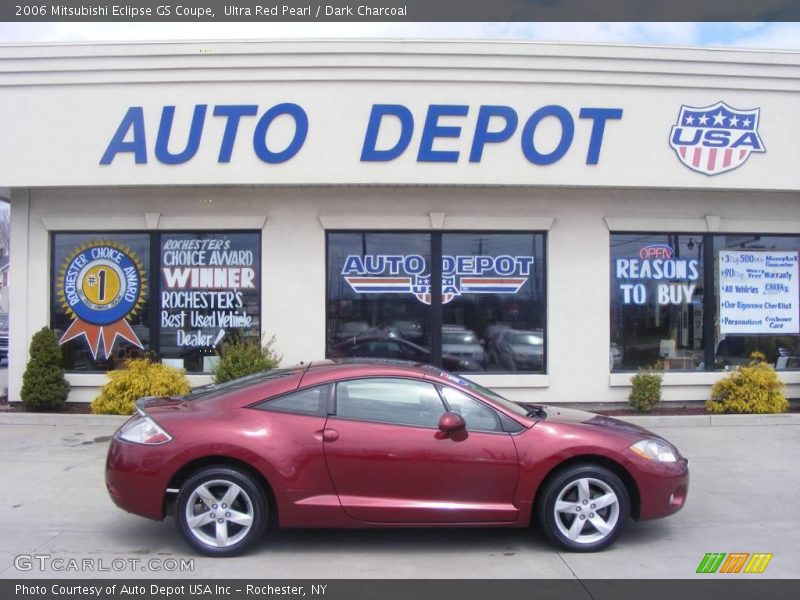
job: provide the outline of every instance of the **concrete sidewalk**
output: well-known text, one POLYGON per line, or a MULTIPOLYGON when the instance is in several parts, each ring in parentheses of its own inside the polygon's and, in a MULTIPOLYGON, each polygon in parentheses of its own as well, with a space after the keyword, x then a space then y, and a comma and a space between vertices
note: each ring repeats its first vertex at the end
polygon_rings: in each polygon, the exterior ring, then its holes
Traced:
POLYGON ((198 577, 441 578, 691 578, 706 552, 774 552, 774 557, 763 575, 747 577, 798 577, 800 512, 793 510, 800 485, 800 420, 795 418, 749 425, 740 419, 710 420, 706 426, 649 426, 675 443, 689 459, 692 478, 686 509, 665 520, 629 524, 624 536, 611 549, 594 555, 558 552, 533 530, 442 530, 278 531, 245 556, 232 559, 212 559, 193 555, 181 540, 171 519, 159 524, 119 511, 106 495, 102 472, 109 437, 122 419, 81 415, 48 416, 44 423, 20 413, 0 415, 0 434, 5 454, 2 469, 5 490, 0 508, 4 531, 0 543, 0 577, 198 577), (36 553, 64 560, 89 558, 107 561, 138 561, 134 567, 95 573, 32 569, 24 572, 14 567, 15 556, 36 553), (193 571, 157 570, 166 559, 193 559, 193 571), (150 568, 149 560, 163 561, 150 568))

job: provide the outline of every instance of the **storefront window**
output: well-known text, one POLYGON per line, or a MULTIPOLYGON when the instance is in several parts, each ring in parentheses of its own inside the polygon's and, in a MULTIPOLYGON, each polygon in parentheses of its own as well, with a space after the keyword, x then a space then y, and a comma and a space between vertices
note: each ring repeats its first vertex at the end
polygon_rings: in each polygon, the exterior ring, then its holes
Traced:
POLYGON ((656 234, 611 234, 611 329, 610 366, 612 370, 632 370, 661 362, 666 370, 693 370, 704 368, 704 322, 703 236, 656 234))
POLYGON ((57 234, 53 235, 51 290, 51 303, 52 327, 60 341, 65 369, 79 371, 102 371, 116 368, 126 358, 143 356, 151 347, 150 310, 148 289, 151 284, 150 263, 150 236, 146 234, 132 234, 57 234))
POLYGON ((430 309, 430 293, 431 235, 421 233, 331 233, 328 237, 327 345, 329 357, 352 357, 390 358, 429 361, 431 328, 430 309))
POLYGON ((715 337, 714 367, 719 370, 749 363, 751 352, 759 352, 766 356, 766 361, 780 370, 800 368, 800 331, 798 322, 800 299, 798 292, 798 252, 800 248, 800 236, 744 235, 713 236, 715 264, 714 273, 718 312, 715 322, 715 337))
POLYGON ((260 260, 259 237, 257 233, 226 233, 204 232, 165 234, 160 235, 160 285, 158 315, 160 329, 159 350, 162 361, 190 372, 209 372, 218 359, 216 348, 223 342, 234 338, 242 339, 260 335, 260 260))
POLYGON ((545 372, 544 234, 456 233, 360 233, 332 233, 328 234, 327 355, 332 358, 361 357, 400 359, 441 364, 445 369, 468 372, 499 371, 545 372), (431 295, 431 260, 441 263, 441 297, 431 295), (441 347, 441 353, 434 357, 430 348, 441 347), (431 307, 441 308, 441 319, 431 307), (433 247, 442 247, 434 257, 433 247))
POLYGON ((544 333, 545 311, 544 276, 544 236, 525 233, 500 234, 482 233, 445 233, 442 237, 443 269, 443 307, 442 354, 475 362, 474 370, 544 372, 544 333))
POLYGON ((193 372, 209 372, 216 360, 218 347, 223 341, 260 335, 260 239, 258 233, 225 233, 215 232, 146 234, 116 233, 53 234, 53 244, 51 310, 52 326, 59 338, 66 368, 72 371, 104 371, 117 368, 124 359, 147 355, 160 357, 163 362, 193 372), (155 258, 157 273, 151 273, 151 257, 155 258))

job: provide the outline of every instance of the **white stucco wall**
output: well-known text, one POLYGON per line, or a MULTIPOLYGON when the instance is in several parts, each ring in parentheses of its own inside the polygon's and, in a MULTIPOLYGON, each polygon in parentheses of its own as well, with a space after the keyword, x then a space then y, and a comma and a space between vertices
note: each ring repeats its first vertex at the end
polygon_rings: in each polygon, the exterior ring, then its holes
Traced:
MULTIPOLYGON (((800 112, 800 53, 497 42, 294 41, 290 42, 195 42, 140 44, 0 46, 0 127, 7 142, 0 149, 0 186, 12 187, 10 398, 18 398, 29 338, 49 321, 49 232, 77 230, 262 229, 262 312, 265 335, 275 334, 286 364, 323 357, 325 347, 325 228, 422 230, 433 228, 548 231, 548 367, 546 375, 484 375, 476 378, 515 397, 554 402, 622 401, 629 375, 609 373, 609 231, 800 233, 800 169, 796 168, 800 112), (668 141, 682 105, 711 106, 719 100, 739 109, 761 108, 759 132, 767 152, 754 153, 742 167, 712 178, 683 166, 668 141), (242 118, 230 162, 217 160, 226 120, 211 115, 217 104, 257 104, 259 117, 272 105, 289 102, 302 106, 309 119, 308 135, 299 153, 282 164, 265 164, 253 154, 255 116, 242 118), (564 157, 549 165, 533 165, 521 152, 521 129, 532 112, 546 105, 563 106, 575 120, 575 137, 564 157), (413 113, 414 130, 407 150, 392 162, 360 161, 369 114, 374 104, 401 104, 413 113), (198 103, 209 106, 197 155, 181 164, 161 164, 153 154, 163 107, 176 106, 170 149, 175 153, 185 146, 192 111, 198 103), (480 105, 507 105, 520 120, 510 140, 486 146, 481 162, 469 162, 468 157, 480 105), (437 137, 434 148, 460 152, 452 164, 417 160, 427 107, 436 104, 467 105, 466 117, 443 117, 439 125, 462 128, 458 138, 437 137), (142 107, 148 164, 135 164, 131 153, 118 153, 108 165, 99 162, 129 107, 142 107), (607 122, 598 164, 586 164, 592 122, 577 117, 582 107, 622 108, 622 119, 607 122)), ((665 400, 702 400, 719 373, 668 373, 665 378, 665 400)), ((72 400, 90 400, 104 375, 74 374, 72 400)), ((556 145, 560 131, 549 117, 535 130, 535 145, 544 152, 556 145)), ((269 130, 268 144, 282 149, 293 132, 286 119, 269 130)), ((800 396, 800 373, 782 373, 792 396, 800 396)), ((379 141, 390 145, 394 123, 389 119, 379 141)))
MULTIPOLYGON (((264 335, 275 335, 286 365, 325 357, 325 228, 426 230, 439 220, 430 213, 442 213, 444 229, 547 230, 548 360, 547 375, 481 375, 474 378, 514 398, 553 402, 609 402, 625 400, 629 374, 609 374, 609 224, 616 230, 701 232, 706 231, 793 233, 800 231, 800 222, 786 217, 797 214, 798 194, 781 193, 555 189, 551 188, 388 187, 216 188, 109 188, 12 190, 14 252, 12 299, 12 342, 9 372, 11 399, 18 398, 28 340, 35 331, 49 323, 49 231, 79 230, 147 230, 148 224, 159 229, 262 229, 262 308, 264 335)), ((710 384, 722 374, 685 372, 666 374, 664 400, 706 400, 710 384)), ((104 375, 72 374, 72 400, 91 400, 104 375)), ((800 373, 781 373, 791 397, 800 395, 800 373)), ((204 376, 193 376, 195 384, 207 381, 204 376)))

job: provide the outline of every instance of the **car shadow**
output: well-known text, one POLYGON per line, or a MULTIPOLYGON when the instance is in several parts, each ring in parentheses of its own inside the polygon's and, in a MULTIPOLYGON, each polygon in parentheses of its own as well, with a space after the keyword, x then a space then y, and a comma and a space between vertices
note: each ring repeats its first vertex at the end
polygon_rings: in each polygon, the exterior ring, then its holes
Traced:
POLYGON ((378 553, 401 553, 471 551, 506 553, 518 550, 545 550, 553 547, 534 529, 476 528, 382 528, 378 529, 319 529, 311 530, 293 529, 269 531, 263 543, 258 546, 259 550, 291 551, 295 550, 324 552, 365 550, 378 553))

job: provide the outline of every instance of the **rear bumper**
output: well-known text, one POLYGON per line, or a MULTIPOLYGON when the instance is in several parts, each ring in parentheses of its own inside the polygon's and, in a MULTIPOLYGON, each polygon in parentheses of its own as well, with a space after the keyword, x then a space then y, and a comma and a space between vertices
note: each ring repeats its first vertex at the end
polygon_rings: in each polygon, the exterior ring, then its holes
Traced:
POLYGON ((107 490, 112 500, 119 508, 141 516, 160 521, 164 516, 164 495, 168 482, 164 472, 164 450, 162 446, 145 446, 119 440, 115 437, 111 442, 106 462, 105 479, 107 490))

